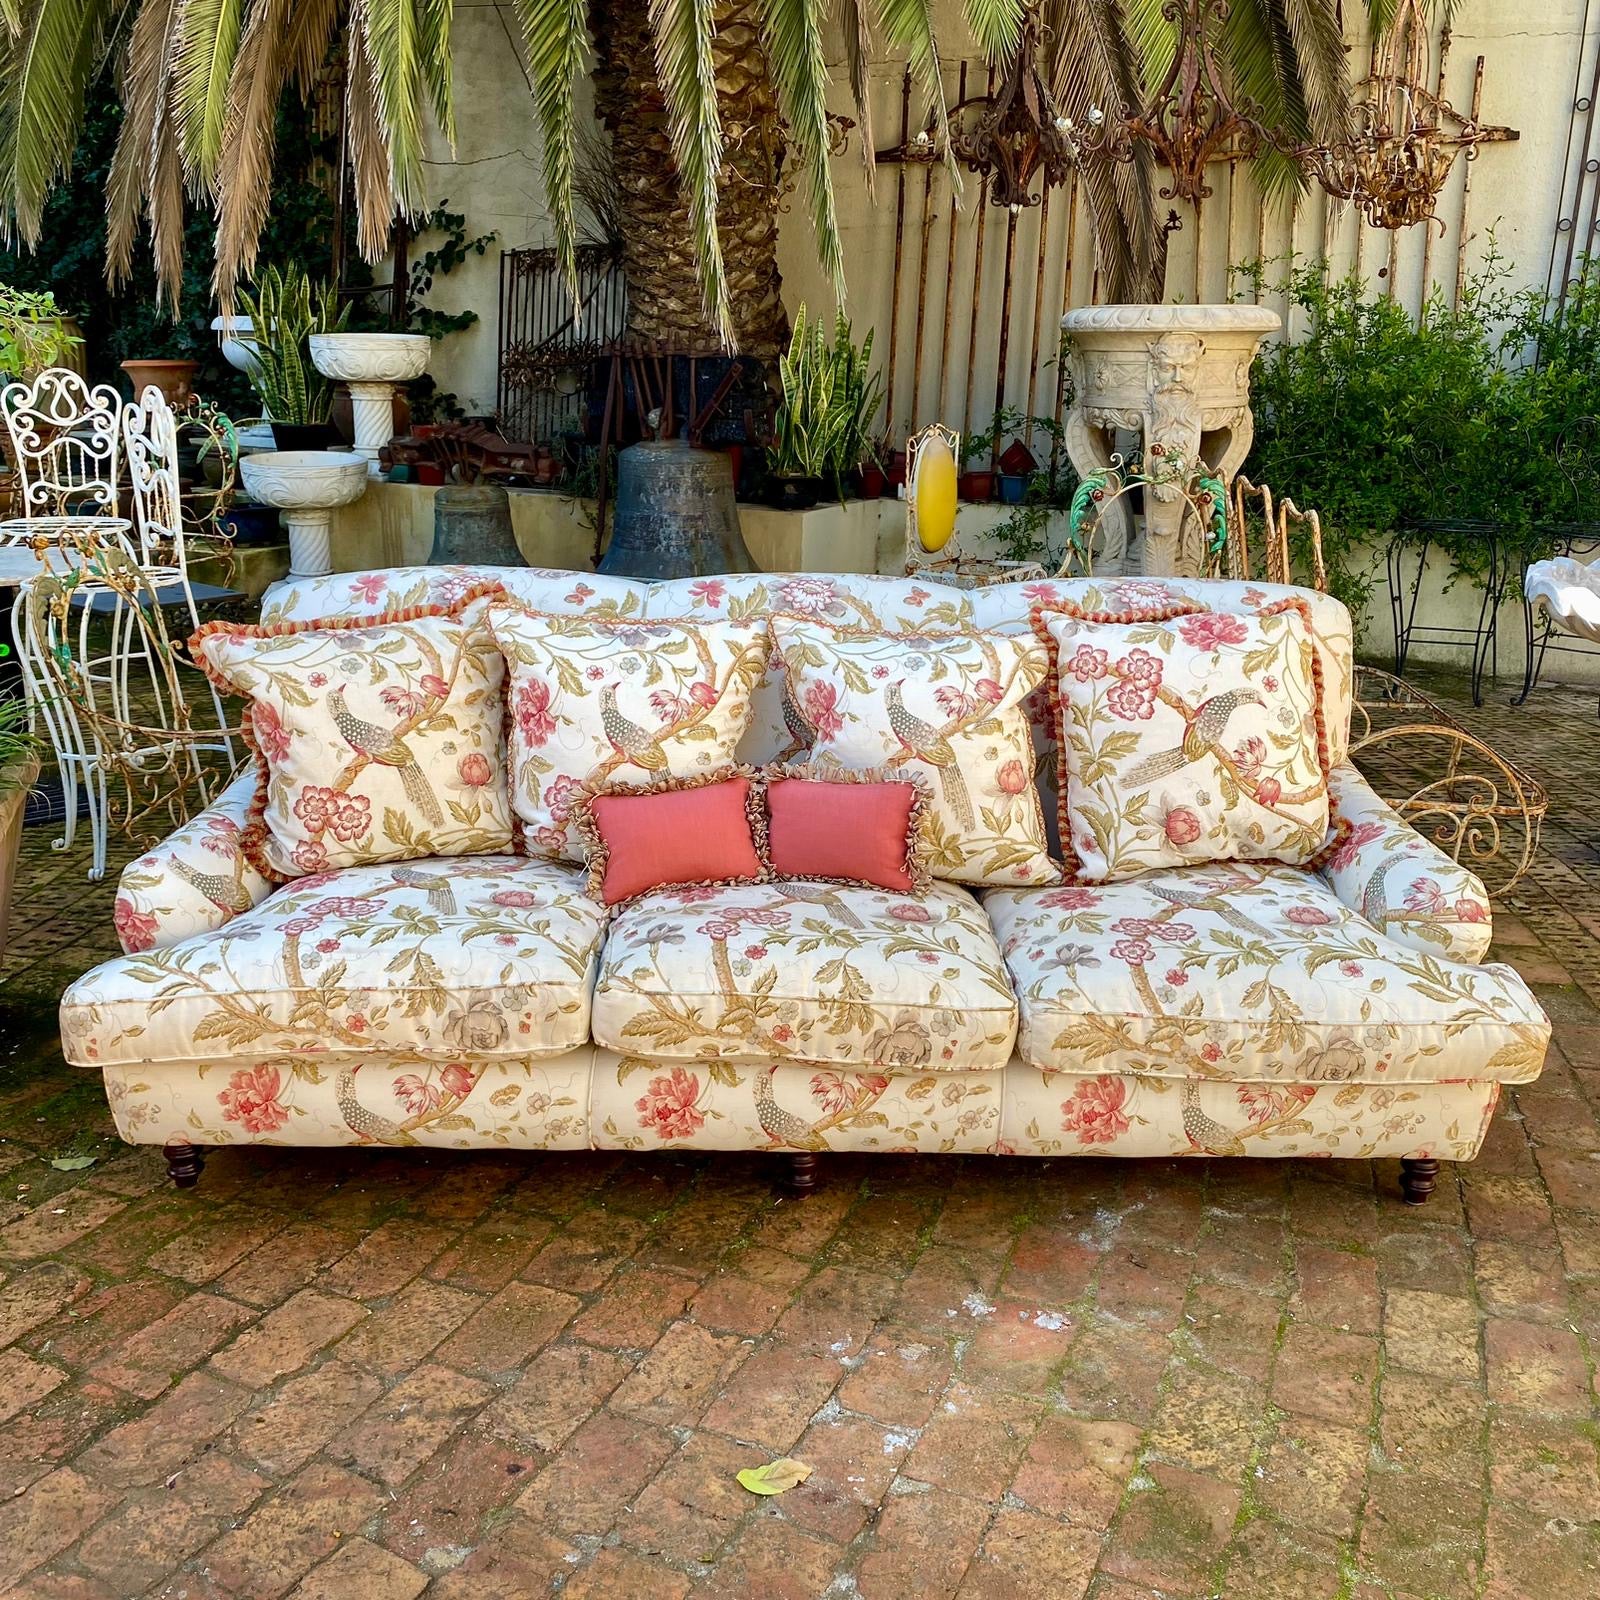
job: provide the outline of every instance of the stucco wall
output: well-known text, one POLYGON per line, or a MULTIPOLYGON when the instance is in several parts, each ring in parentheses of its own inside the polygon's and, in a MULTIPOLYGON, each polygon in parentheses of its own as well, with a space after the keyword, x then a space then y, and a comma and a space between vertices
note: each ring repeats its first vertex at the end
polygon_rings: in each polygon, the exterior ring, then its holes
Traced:
MULTIPOLYGON (((1480 260, 1491 225, 1519 283, 1546 282, 1564 169, 1580 159, 1566 148, 1576 67, 1581 49, 1585 93, 1600 38, 1600 15, 1583 42, 1584 0, 1462 0, 1456 19, 1445 79, 1447 97, 1463 109, 1471 103, 1476 58, 1485 56, 1482 115, 1521 130, 1519 143, 1488 146, 1473 165, 1466 234, 1468 266, 1480 260)), ((499 249, 550 242, 538 165, 539 143, 511 7, 496 0, 458 0, 455 11, 458 138, 454 156, 436 134, 430 151, 433 195, 465 213, 471 233, 497 232, 497 245, 436 285, 434 301, 447 311, 469 306, 480 314, 479 325, 440 344, 433 371, 473 412, 493 408, 499 249)), ((1362 225, 1353 211, 1333 209, 1318 190, 1295 205, 1263 211, 1246 167, 1235 176, 1218 163, 1213 199, 1173 237, 1168 289, 1172 300, 1219 299, 1229 296, 1229 265, 1257 255, 1323 254, 1340 272, 1358 263, 1374 284, 1388 285, 1391 234, 1362 225)), ((960 209, 949 357, 942 362, 946 247, 952 213, 945 176, 933 177, 927 285, 917 283, 924 175, 907 176, 895 412, 896 432, 940 418, 961 425, 979 184, 969 177, 960 209), (913 398, 911 354, 919 299, 924 302, 924 356, 920 392, 913 398)), ((1053 408, 1055 329, 1061 305, 1088 303, 1094 296, 1093 248, 1081 206, 1071 221, 1071 283, 1066 283, 1069 234, 1064 196, 1055 196, 1047 229, 1043 291, 1037 316, 1033 301, 1039 230, 1037 210, 1018 218, 1006 399, 1044 412, 1053 408)), ((872 325, 886 355, 894 274, 895 168, 880 167, 875 205, 864 193, 858 131, 834 165, 852 314, 859 330, 872 325)), ((1445 230, 1412 228, 1396 236, 1394 290, 1411 306, 1422 299, 1424 254, 1430 279, 1451 290, 1455 280, 1467 166, 1458 161, 1438 211, 1445 230)), ((981 422, 993 405, 1006 227, 1005 212, 990 206, 971 416, 981 422)), ((832 307, 832 295, 817 268, 802 205, 784 213, 779 248, 789 306, 832 307)), ((877 143, 887 147, 898 136, 901 65, 882 51, 873 71, 877 143)), ((947 49, 947 89, 953 98, 967 36, 953 0, 936 0, 935 13, 947 49)), ((1352 32, 1351 62, 1364 75, 1369 43, 1352 32)), ((849 97, 840 73, 831 97, 834 110, 849 113, 849 97)), ((983 71, 973 62, 968 71, 975 88, 983 71)))

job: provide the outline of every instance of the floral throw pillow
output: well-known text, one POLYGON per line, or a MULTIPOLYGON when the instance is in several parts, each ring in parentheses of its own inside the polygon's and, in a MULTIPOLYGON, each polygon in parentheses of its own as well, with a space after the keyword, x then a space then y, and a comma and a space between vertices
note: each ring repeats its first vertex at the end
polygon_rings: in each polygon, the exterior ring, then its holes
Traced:
POLYGON ((483 620, 493 586, 476 589, 451 609, 419 608, 375 618, 263 625, 208 622, 190 640, 193 657, 222 692, 245 697, 245 737, 258 758, 258 786, 240 843, 247 860, 267 877, 281 881, 331 869, 423 857, 491 854, 510 848, 512 824, 504 749, 503 661, 483 620))
POLYGON ((586 853, 573 813, 585 790, 610 783, 649 784, 661 778, 694 778, 730 765, 749 717, 752 691, 763 673, 767 641, 763 626, 753 622, 616 621, 540 614, 504 601, 489 610, 489 625, 506 660, 512 806, 521 825, 524 852, 549 859, 583 862, 586 853))
POLYGON ((1049 855, 1036 785, 1030 724, 1023 703, 1048 671, 1048 652, 1033 638, 974 632, 915 635, 836 629, 806 620, 775 617, 770 624, 789 679, 794 707, 812 731, 811 766, 851 770, 881 768, 918 774, 932 793, 922 821, 928 867, 933 877, 976 885, 1054 884, 1061 875, 1049 855))
POLYGON ((1143 615, 1089 616, 1061 604, 1035 608, 1034 628, 1053 648, 1058 695, 1061 834, 1084 882, 1114 881, 1154 868, 1233 859, 1309 862, 1326 842, 1329 814, 1326 743, 1321 717, 1317 661, 1304 602, 1289 600, 1258 614, 1238 615, 1178 608, 1143 615))

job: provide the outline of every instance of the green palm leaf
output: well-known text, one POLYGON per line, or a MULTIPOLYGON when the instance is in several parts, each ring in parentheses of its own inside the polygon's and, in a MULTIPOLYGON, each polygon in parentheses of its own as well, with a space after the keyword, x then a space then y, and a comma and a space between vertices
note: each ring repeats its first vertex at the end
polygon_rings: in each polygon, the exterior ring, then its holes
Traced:
POLYGON ((37 243, 45 199, 54 183, 69 171, 83 116, 86 91, 112 27, 132 0, 35 0, 6 44, 0 72, 0 229, 8 239, 15 232, 31 245, 37 243))
POLYGON ((940 146, 946 152, 946 164, 951 176, 954 194, 959 195, 962 187, 960 173, 950 146, 947 106, 942 75, 942 67, 933 24, 931 0, 879 0, 879 12, 885 34, 892 45, 907 55, 915 78, 927 97, 935 115, 940 146))
POLYGON ((837 19, 843 37, 847 74, 857 118, 864 164, 864 177, 869 199, 875 195, 875 141, 869 77, 872 42, 867 13, 861 0, 838 0, 837 19))
POLYGON ((242 20, 240 0, 188 0, 183 8, 175 69, 175 93, 179 139, 191 188, 197 193, 211 187, 221 155, 226 120, 228 82, 238 50, 242 20))
POLYGON ((964 9, 969 28, 988 62, 996 67, 1009 63, 1016 49, 1020 35, 1022 18, 1022 0, 964 0, 964 9))
POLYGON ((351 25, 362 29, 379 111, 389 151, 391 181, 394 197, 401 209, 414 214, 426 209, 426 191, 422 165, 424 89, 425 85, 418 0, 359 0, 352 8, 351 25))
POLYGON ((829 159, 825 96, 828 74, 821 33, 822 0, 764 0, 763 31, 769 66, 781 109, 798 150, 820 264, 841 300, 845 293, 843 266, 829 159))
POLYGON ((735 342, 727 284, 717 223, 718 183, 723 147, 712 46, 712 14, 705 0, 650 0, 649 13, 656 68, 669 114, 672 147, 689 210, 703 303, 709 320, 725 346, 732 348, 735 342))
POLYGON ((558 259, 577 312, 576 231, 573 209, 573 184, 575 155, 574 84, 588 53, 588 41, 584 0, 514 0, 522 30, 535 108, 543 145, 545 187, 558 259))

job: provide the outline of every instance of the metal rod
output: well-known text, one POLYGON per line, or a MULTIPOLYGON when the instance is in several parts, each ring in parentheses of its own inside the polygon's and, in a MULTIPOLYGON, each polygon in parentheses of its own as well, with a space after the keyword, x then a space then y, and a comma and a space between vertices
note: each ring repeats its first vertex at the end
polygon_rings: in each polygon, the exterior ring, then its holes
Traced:
POLYGON ((1202 250, 1204 237, 1201 199, 1197 196, 1193 203, 1194 243, 1191 300, 1197 304, 1201 302, 1202 250))
MULTIPOLYGON (((1556 290, 1559 304, 1564 304, 1567 286, 1570 281, 1578 231, 1578 221, 1582 206, 1585 173, 1588 167, 1597 101, 1600 101, 1600 47, 1597 47, 1594 72, 1590 94, 1586 103, 1575 101, 1574 112, 1581 108, 1585 114, 1584 131, 1579 154, 1579 163, 1576 175, 1571 218, 1564 264, 1559 285, 1556 290)), ((1586 30, 1588 9, 1586 4, 1585 25, 1586 30)), ((1586 252, 1590 241, 1585 240, 1586 252)))
POLYGON ((901 111, 897 166, 894 259, 892 278, 889 344, 886 365, 886 429, 892 438, 895 431, 895 383, 899 324, 903 231, 905 203, 905 160, 909 127, 911 73, 909 65, 905 70, 902 82, 901 111))
MULTIPOLYGON (((980 180, 975 216, 976 236, 971 314, 966 366, 964 376, 963 419, 962 433, 964 440, 971 430, 971 407, 979 321, 982 303, 983 263, 987 216, 988 176, 986 172, 980 180)), ((993 96, 994 68, 990 66, 986 81, 986 96, 993 96)))
POLYGON ((1038 216, 1038 235, 1037 260, 1032 309, 1030 319, 1031 329, 1029 347, 1032 358, 1028 377, 1027 414, 1025 445, 1031 450, 1034 433, 1034 417, 1039 367, 1039 349, 1043 318, 1043 291, 1048 237, 1047 233, 1051 187, 1045 179, 1038 216))
MULTIPOLYGON (((948 370, 954 301, 954 271, 958 238, 959 204, 953 181, 950 186, 949 222, 946 243, 946 267, 938 384, 938 413, 943 418, 947 396, 948 370)), ((965 101, 966 94, 968 63, 964 59, 960 64, 958 80, 958 104, 965 101)))
MULTIPOLYGON (((1358 281, 1362 279, 1366 226, 1361 210, 1356 207, 1355 214, 1356 237, 1355 241, 1354 272, 1358 281)), ((1369 80, 1375 75, 1378 46, 1378 34, 1375 29, 1369 42, 1369 68, 1368 75, 1369 80)))
POLYGON ((1226 225, 1225 248, 1229 280, 1224 289, 1231 292, 1231 277, 1236 256, 1235 246, 1236 199, 1238 162, 1237 157, 1231 157, 1228 162, 1228 197, 1226 213, 1226 225))
MULTIPOLYGON (((1459 308, 1465 282, 1466 252, 1473 163, 1469 161, 1465 165, 1458 239, 1454 305, 1459 308)), ((1475 125, 1480 113, 1485 60, 1481 54, 1476 61, 1470 115, 1475 125)))
POLYGON ((933 171, 935 159, 931 156, 924 166, 917 280, 917 305, 913 359, 913 388, 908 426, 914 432, 918 426, 924 351, 924 332, 927 301, 927 266, 932 213, 933 171))
POLYGON ((598 451, 597 490, 597 517, 593 558, 596 568, 601 560, 607 500, 607 459, 622 362, 622 358, 618 353, 611 356, 598 451))
MULTIPOLYGON (((1078 175, 1075 167, 1069 174, 1068 180, 1061 306, 1062 319, 1071 307, 1073 262, 1077 215, 1078 175)), ((1051 457, 1052 481, 1059 468, 1061 423, 1067 375, 1062 353, 1064 342, 1059 320, 1055 331, 1057 359, 1057 367, 1054 418, 1057 427, 1052 436, 1051 457)))
MULTIPOLYGON (((995 410, 997 415, 1003 407, 1009 350, 1013 273, 1018 209, 1009 206, 1007 217, 1006 243, 995 398, 995 410)), ((997 470, 1000 451, 1000 432, 996 428, 991 449, 991 471, 997 470)))
MULTIPOLYGON (((1420 297, 1418 317, 1419 323, 1426 320, 1431 288, 1434 237, 1431 225, 1425 224, 1422 253, 1420 297)), ((1451 41, 1451 32, 1447 23, 1441 32, 1439 61, 1436 82, 1436 98, 1443 102, 1446 86, 1446 67, 1451 41)))

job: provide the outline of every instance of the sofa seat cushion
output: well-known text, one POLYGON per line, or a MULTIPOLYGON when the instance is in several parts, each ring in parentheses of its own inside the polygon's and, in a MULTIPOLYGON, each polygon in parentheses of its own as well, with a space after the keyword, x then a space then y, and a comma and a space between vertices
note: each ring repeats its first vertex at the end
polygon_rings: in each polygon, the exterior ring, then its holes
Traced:
POLYGON ((984 898, 1020 1002, 1019 1055, 1043 1070, 1280 1082, 1529 1081, 1541 1070, 1550 1025, 1529 991, 1510 967, 1459 964, 1395 943, 1342 903, 1323 879, 1305 869, 1261 862, 1157 870, 1117 884, 992 892, 984 898))
POLYGON ((855 886, 782 879, 763 884, 667 889, 639 898, 614 918, 605 944, 595 994, 593 1029, 596 1042, 626 1054, 662 1059, 801 1062, 907 1071, 999 1070, 1011 1056, 1016 1027, 1016 1005, 989 922, 969 892, 954 885, 936 883, 924 899, 855 886))
POLYGON ((296 880, 219 930, 103 964, 75 982, 63 997, 62 1027, 70 1058, 92 1066, 129 1061, 212 1061, 241 1055, 382 1052, 399 1062, 534 1057, 566 1051, 589 1041, 590 990, 603 923, 602 909, 584 893, 581 869, 507 855, 355 867, 296 880))

